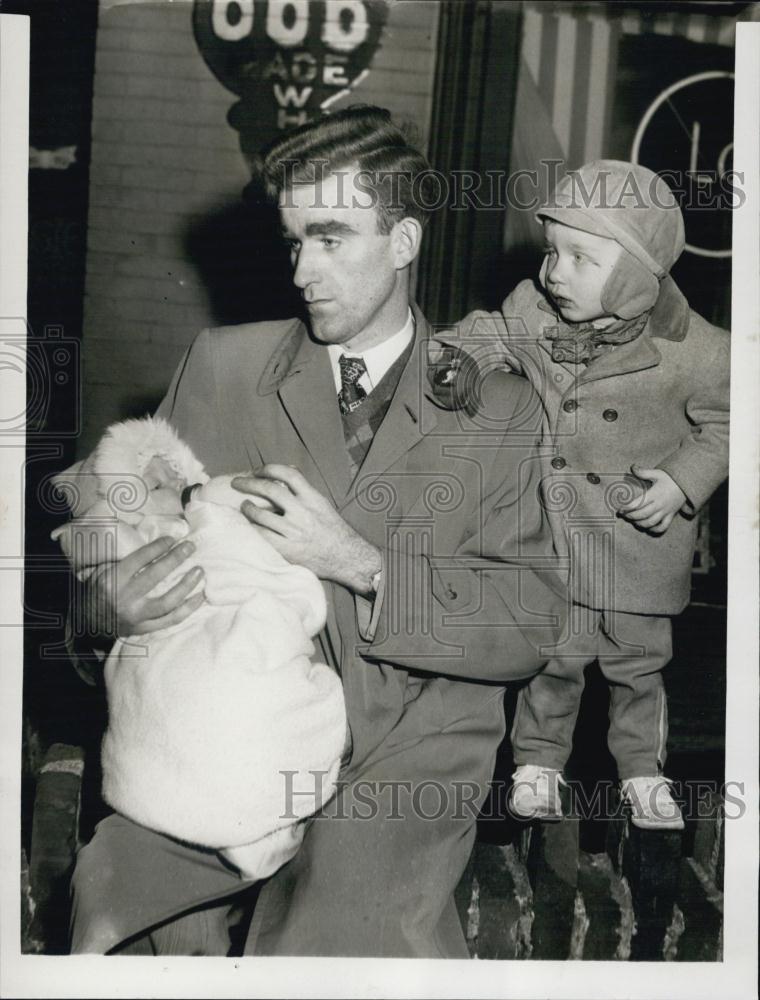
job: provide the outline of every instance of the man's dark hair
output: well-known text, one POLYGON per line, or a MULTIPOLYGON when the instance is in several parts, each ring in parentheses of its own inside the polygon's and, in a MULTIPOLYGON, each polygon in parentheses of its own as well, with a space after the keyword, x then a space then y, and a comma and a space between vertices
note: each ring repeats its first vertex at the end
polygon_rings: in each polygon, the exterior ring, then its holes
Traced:
POLYGON ((396 222, 407 216, 415 218, 424 226, 430 213, 429 189, 434 180, 430 166, 424 155, 411 144, 404 129, 394 123, 387 109, 364 105, 350 107, 299 127, 276 140, 262 154, 257 171, 268 196, 276 201, 282 191, 298 184, 316 184, 336 171, 356 167, 361 173, 362 188, 370 194, 377 212, 379 232, 388 233, 396 222))

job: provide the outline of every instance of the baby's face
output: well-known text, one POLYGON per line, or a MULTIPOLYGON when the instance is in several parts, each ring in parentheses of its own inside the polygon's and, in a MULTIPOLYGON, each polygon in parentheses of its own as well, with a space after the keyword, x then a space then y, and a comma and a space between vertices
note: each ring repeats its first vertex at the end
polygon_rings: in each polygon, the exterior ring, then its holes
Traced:
POLYGON ((164 459, 153 456, 143 472, 143 480, 149 492, 144 509, 144 513, 157 514, 182 514, 181 492, 187 484, 164 459))
POLYGON ((588 233, 548 219, 544 221, 546 265, 545 283, 546 288, 563 319, 570 323, 589 322, 607 317, 601 302, 602 291, 622 251, 622 247, 614 240, 588 233))

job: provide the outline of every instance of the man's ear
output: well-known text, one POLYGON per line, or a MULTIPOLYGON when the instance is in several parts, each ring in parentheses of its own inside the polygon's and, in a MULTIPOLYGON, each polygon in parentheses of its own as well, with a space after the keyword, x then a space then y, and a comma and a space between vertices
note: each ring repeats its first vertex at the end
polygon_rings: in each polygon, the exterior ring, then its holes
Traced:
POLYGON ((398 270, 405 268, 415 259, 419 251, 423 232, 421 223, 412 217, 408 216, 395 223, 391 235, 392 245, 395 256, 395 265, 398 270))

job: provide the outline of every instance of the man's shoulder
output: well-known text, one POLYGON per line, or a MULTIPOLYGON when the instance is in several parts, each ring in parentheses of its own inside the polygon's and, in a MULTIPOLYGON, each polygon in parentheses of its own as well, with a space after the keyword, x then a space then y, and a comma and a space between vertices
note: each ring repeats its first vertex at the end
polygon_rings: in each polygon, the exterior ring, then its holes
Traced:
POLYGON ((215 327, 210 327, 203 332, 217 348, 224 349, 230 349, 239 345, 249 348, 257 348, 264 345, 269 345, 273 347, 287 335, 301 328, 302 324, 298 318, 293 318, 267 320, 240 324, 215 327))
POLYGON ((198 335, 191 348, 191 356, 195 355, 199 363, 209 362, 219 377, 227 379, 235 372, 244 372, 247 379, 264 369, 272 357, 283 344, 286 349, 288 341, 293 341, 293 352, 305 328, 298 318, 289 318, 207 328, 198 335))
POLYGON ((498 310, 491 311, 480 309, 470 312, 460 321, 449 328, 453 334, 455 331, 463 345, 467 341, 491 341, 495 337, 500 340, 506 335, 511 338, 531 333, 535 336, 550 322, 551 314, 540 307, 540 303, 547 303, 546 298, 541 289, 533 280, 527 279, 520 282, 504 301, 498 310))

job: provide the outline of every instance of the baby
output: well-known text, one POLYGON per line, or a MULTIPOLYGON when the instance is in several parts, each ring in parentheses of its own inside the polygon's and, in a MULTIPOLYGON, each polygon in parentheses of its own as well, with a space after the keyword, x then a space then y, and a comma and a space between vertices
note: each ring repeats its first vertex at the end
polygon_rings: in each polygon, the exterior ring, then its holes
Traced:
MULTIPOLYGON (((326 602, 322 585, 310 570, 289 564, 238 510, 245 496, 230 486, 233 475, 210 478, 167 422, 149 418, 112 425, 85 464, 58 477, 58 483, 91 489, 75 506, 75 519, 53 532, 81 579, 106 560, 119 559, 159 536, 186 537, 195 544, 194 560, 204 571, 204 603, 182 622, 144 636, 116 640, 104 668, 110 722, 102 744, 103 797, 115 810, 142 825, 184 841, 220 851, 247 879, 265 878, 292 857, 301 844, 305 819, 333 795, 347 732, 341 681, 327 665, 312 662, 313 638, 325 624, 326 602)), ((155 592, 169 590, 184 574, 179 567, 155 592)))
POLYGON ((683 828, 683 819, 662 772, 666 754, 667 718, 662 672, 671 657, 671 618, 688 604, 697 526, 696 515, 728 473, 729 335, 694 313, 668 273, 685 247, 681 212, 666 182, 642 166, 618 161, 597 161, 562 179, 549 202, 537 213, 545 235, 545 255, 538 282, 522 281, 504 303, 500 314, 474 313, 463 322, 463 336, 479 338, 467 352, 494 354, 530 379, 542 399, 545 464, 541 492, 558 551, 568 568, 573 609, 569 630, 544 669, 520 692, 512 735, 516 765, 512 810, 524 817, 558 818, 562 814, 559 784, 568 757, 584 682, 584 667, 597 659, 611 689, 609 743, 635 825, 647 828, 683 828))

